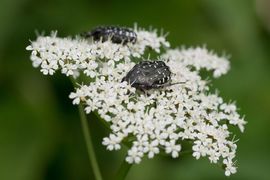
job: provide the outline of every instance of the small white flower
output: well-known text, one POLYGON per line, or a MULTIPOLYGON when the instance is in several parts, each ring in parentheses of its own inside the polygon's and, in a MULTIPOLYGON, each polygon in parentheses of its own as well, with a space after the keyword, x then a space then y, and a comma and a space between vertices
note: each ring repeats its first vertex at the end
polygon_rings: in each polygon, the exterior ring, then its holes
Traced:
POLYGON ((69 96, 69 98, 73 99, 73 103, 74 105, 78 104, 77 105, 79 104, 81 100, 85 101, 85 97, 87 96, 88 92, 88 87, 86 86, 81 86, 81 87, 80 89, 76 89, 76 93, 72 92, 69 96))
POLYGON ((120 143, 122 139, 122 138, 113 134, 110 134, 109 139, 108 137, 104 138, 102 144, 108 147, 106 148, 111 151, 114 150, 119 150, 121 147, 120 143))
POLYGON ((150 159, 154 157, 154 155, 159 153, 159 149, 158 146, 159 144, 157 140, 152 141, 151 143, 147 142, 145 142, 143 151, 144 153, 148 153, 148 158, 150 158, 150 159))
POLYGON ((63 65, 61 72, 64 74, 66 74, 66 76, 74 75, 75 71, 78 69, 76 65, 72 64, 69 64, 67 63, 63 65))
POLYGON ((41 72, 45 75, 53 75, 56 69, 58 68, 57 61, 52 61, 49 63, 45 61, 43 61, 41 65, 41 69, 42 67, 41 72))
POLYGON ((230 176, 231 174, 235 174, 236 172, 236 167, 234 167, 234 163, 229 159, 225 159, 224 158, 223 163, 226 167, 225 168, 225 174, 226 176, 230 176))
POLYGON ((167 152, 168 154, 171 153, 173 158, 177 158, 179 155, 179 153, 181 149, 181 145, 179 145, 175 144, 175 141, 173 140, 169 141, 171 142, 166 142, 165 145, 166 149, 165 147, 166 154, 167 152))
POLYGON ((141 162, 141 157, 142 159, 143 154, 142 152, 137 149, 139 148, 133 147, 129 150, 128 151, 128 156, 126 157, 126 161, 129 163, 135 163, 137 164, 141 162))

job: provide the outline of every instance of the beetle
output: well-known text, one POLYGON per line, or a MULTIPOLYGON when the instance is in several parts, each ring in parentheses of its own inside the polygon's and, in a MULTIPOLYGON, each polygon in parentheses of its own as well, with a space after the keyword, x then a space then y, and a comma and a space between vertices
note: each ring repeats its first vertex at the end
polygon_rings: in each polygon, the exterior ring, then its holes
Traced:
POLYGON ((107 41, 110 39, 113 43, 120 44, 122 43, 125 44, 129 42, 134 44, 135 43, 136 43, 137 38, 137 34, 132 30, 128 28, 115 26, 101 26, 94 28, 92 31, 84 33, 83 36, 87 38, 92 37, 93 37, 94 41, 99 41, 101 40, 103 42, 107 41))
POLYGON ((164 87, 167 86, 173 85, 171 82, 171 76, 172 72, 170 70, 169 66, 166 65, 165 62, 157 60, 158 61, 142 61, 134 66, 127 74, 122 80, 122 82, 127 81, 131 86, 143 91, 146 90, 164 87))

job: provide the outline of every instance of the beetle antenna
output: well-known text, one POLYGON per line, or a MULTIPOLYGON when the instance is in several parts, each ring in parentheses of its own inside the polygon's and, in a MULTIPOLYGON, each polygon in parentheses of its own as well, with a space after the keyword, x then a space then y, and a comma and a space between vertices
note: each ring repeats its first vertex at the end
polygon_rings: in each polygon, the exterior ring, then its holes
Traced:
POLYGON ((186 82, 182 82, 170 83, 169 86, 180 84, 183 84, 187 82, 185 81, 186 82))

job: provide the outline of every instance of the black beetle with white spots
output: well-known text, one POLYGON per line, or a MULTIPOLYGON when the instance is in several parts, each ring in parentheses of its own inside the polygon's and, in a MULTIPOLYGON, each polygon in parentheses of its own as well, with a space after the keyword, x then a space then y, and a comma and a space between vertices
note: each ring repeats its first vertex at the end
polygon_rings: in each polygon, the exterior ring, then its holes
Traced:
POLYGON ((89 32, 84 33, 83 36, 87 38, 90 37, 91 37, 96 41, 100 41, 100 40, 104 42, 105 41, 111 40, 114 43, 120 44, 121 43, 125 44, 130 42, 131 43, 135 43, 137 39, 137 35, 134 31, 129 28, 114 26, 101 26, 95 28, 89 32))
POLYGON ((171 84, 171 72, 169 67, 162 61, 141 61, 141 62, 135 65, 127 74, 122 80, 123 81, 127 81, 131 86, 141 90, 147 90, 155 88, 159 88, 167 86, 171 84))

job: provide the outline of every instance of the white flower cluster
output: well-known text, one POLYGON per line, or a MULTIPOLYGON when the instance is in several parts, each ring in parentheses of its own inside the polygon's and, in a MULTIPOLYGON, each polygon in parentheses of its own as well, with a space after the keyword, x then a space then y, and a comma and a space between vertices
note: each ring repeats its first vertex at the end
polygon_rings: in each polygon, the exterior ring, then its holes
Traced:
POLYGON ((92 43, 88 40, 79 38, 75 39, 67 38, 60 38, 56 37, 57 33, 52 31, 51 36, 39 36, 36 41, 32 42, 26 49, 32 51, 31 55, 31 59, 34 67, 41 67, 41 72, 45 75, 53 75, 57 69, 61 69, 62 73, 68 76, 72 75, 77 76, 79 70, 83 70, 84 73, 92 78, 96 77, 96 70, 100 61, 104 59, 109 60, 108 65, 114 65, 114 63, 122 59, 128 60, 133 57, 140 58, 143 54, 146 48, 150 48, 159 53, 161 46, 169 47, 169 43, 165 39, 164 37, 158 37, 157 32, 150 32, 143 30, 136 30, 137 36, 137 40, 135 44, 129 43, 127 45, 115 44, 110 41, 102 42, 101 41, 92 43))
POLYGON ((214 71, 213 76, 216 78, 220 77, 221 75, 226 74, 229 69, 229 61, 224 57, 219 57, 215 54, 213 52, 209 52, 206 48, 197 47, 197 48, 182 49, 178 49, 168 50, 167 53, 162 56, 163 58, 172 60, 179 61, 186 66, 190 66, 195 67, 197 71, 203 68, 214 71))
POLYGON ((47 37, 40 37, 26 48, 32 51, 31 58, 34 67, 41 67, 41 72, 52 75, 58 69, 67 76, 82 73, 92 79, 90 84, 82 85, 69 95, 74 104, 84 103, 86 113, 95 112, 110 125, 111 134, 103 139, 103 144, 110 150, 119 150, 123 141, 132 141, 125 161, 139 164, 144 154, 151 158, 162 152, 169 154, 174 158, 178 157, 181 150, 181 142, 188 141, 192 143, 193 156, 197 159, 201 157, 208 157, 211 163, 221 162, 225 167, 225 176, 236 172, 234 160, 237 147, 228 128, 228 124, 236 125, 243 133, 245 122, 238 113, 234 103, 226 103, 216 94, 210 94, 207 82, 200 77, 199 72, 201 68, 214 71, 214 77, 218 77, 228 71, 229 63, 227 59, 216 55, 201 47, 186 49, 167 50, 161 57, 170 68, 172 75, 172 83, 177 83, 167 87, 141 92, 132 87, 122 79, 135 64, 134 58, 143 57, 146 48, 150 48, 159 54, 161 46, 170 47, 168 43, 163 36, 158 36, 156 32, 135 29, 137 40, 135 44, 129 43, 125 45, 121 44, 115 44, 110 41, 102 42, 94 42, 82 39, 58 38, 55 33, 47 37), (179 84, 176 82, 185 82, 179 84))

